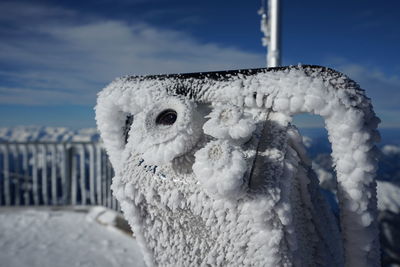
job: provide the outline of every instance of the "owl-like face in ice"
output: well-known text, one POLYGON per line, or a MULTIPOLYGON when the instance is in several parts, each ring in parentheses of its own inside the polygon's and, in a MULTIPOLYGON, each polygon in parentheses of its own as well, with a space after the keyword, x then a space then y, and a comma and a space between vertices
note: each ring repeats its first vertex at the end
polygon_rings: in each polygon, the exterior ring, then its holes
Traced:
POLYGON ((251 112, 233 104, 219 103, 213 105, 200 104, 181 96, 167 96, 153 102, 138 113, 128 115, 124 131, 126 143, 126 149, 139 160, 139 164, 154 172, 157 176, 166 177, 172 175, 176 177, 184 174, 194 176, 209 195, 215 198, 225 197, 230 198, 237 198, 245 191, 257 143, 257 119, 261 116, 256 112, 251 112))

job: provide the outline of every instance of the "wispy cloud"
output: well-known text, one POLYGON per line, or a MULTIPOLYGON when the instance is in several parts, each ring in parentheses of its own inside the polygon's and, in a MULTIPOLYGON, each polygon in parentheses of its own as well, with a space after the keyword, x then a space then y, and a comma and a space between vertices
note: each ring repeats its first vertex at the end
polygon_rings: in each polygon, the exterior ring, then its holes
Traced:
POLYGON ((38 90, 26 88, 18 88, 0 87, 0 104, 11 104, 23 105, 36 106, 47 105, 51 106, 57 103, 73 103, 77 105, 83 105, 91 102, 92 100, 90 94, 81 94, 78 98, 78 95, 74 92, 67 92, 59 90, 49 90, 51 89, 38 90))
POLYGON ((6 67, 0 73, 0 103, 38 105, 61 104, 93 104, 98 90, 117 76, 128 74, 148 74, 201 71, 238 68, 258 67, 264 64, 262 55, 243 51, 234 47, 226 47, 211 43, 202 43, 186 33, 169 29, 158 28, 144 23, 129 24, 119 20, 106 20, 94 17, 84 20, 80 19, 77 12, 65 9, 31 5, 17 6, 9 2, 1 5, 2 13, 15 12, 19 7, 24 17, 22 21, 12 14, 1 18, 14 26, 6 29, 0 27, 0 33, 9 36, 0 43, 0 64, 6 67))

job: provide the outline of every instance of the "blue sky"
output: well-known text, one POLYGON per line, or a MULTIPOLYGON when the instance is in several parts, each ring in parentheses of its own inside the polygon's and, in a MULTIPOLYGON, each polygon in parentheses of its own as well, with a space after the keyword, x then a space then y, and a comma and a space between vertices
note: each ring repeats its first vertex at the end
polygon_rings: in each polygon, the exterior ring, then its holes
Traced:
MULTIPOLYGON (((96 99, 96 93, 116 77, 128 74, 151 74, 263 67, 265 63, 265 49, 261 46, 258 10, 261 1, 200 1, 132 0, 114 1, 108 0, 86 1, 3 1, 0 5, 0 126, 31 125, 64 126, 75 128, 95 126, 93 109, 96 99)), ((381 127, 400 127, 400 19, 399 15, 400 1, 395 0, 381 1, 358 0, 348 1, 294 1, 282 0, 283 6, 282 26, 283 65, 292 65, 300 63, 329 66, 345 73, 360 84, 372 99, 377 113, 382 119, 381 127)), ((305 127, 321 125, 318 121, 302 118, 298 122, 305 127)))

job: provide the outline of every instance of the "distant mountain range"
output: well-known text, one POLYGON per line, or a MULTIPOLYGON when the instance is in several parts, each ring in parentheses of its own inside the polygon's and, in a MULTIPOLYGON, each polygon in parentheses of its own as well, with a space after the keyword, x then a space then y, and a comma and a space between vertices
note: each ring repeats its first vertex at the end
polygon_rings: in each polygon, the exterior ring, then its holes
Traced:
MULTIPOLYGON (((379 130, 381 134, 381 142, 377 145, 380 149, 379 154, 379 164, 377 180, 388 181, 400 184, 400 128, 384 128, 379 130)), ((309 155, 315 163, 329 172, 333 172, 332 163, 330 156, 331 150, 326 130, 322 128, 303 128, 299 130, 303 136, 303 140, 307 148, 309 155)))
POLYGON ((99 140, 99 134, 96 128, 88 128, 76 130, 72 130, 68 128, 64 127, 56 127, 34 126, 19 126, 15 127, 4 127, 0 128, 0 142, 4 141, 13 142, 80 142, 94 142, 99 140))

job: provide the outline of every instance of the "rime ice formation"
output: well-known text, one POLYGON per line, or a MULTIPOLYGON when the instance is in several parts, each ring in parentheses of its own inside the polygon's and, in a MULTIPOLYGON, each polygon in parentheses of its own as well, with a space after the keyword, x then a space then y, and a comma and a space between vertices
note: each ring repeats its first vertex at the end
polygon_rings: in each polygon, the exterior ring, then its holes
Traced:
POLYGON ((141 112, 135 115, 135 123, 133 123, 130 133, 129 146, 140 153, 145 161, 150 164, 164 164, 170 162, 175 158, 189 152, 199 140, 201 125, 201 120, 196 113, 195 106, 193 102, 186 99, 169 97, 157 101, 146 108, 141 112), (157 124, 157 119, 166 121, 157 124), (164 115, 162 111, 167 111, 164 115))
POLYGON ((370 101, 358 85, 342 74, 326 68, 314 66, 293 67, 197 74, 167 75, 140 77, 125 77, 117 79, 99 94, 96 115, 98 126, 116 173, 112 188, 142 247, 147 265, 187 266, 200 265, 227 266, 380 266, 377 224, 376 184, 374 178, 376 167, 375 143, 380 138, 376 129, 379 121, 372 109, 370 101), (320 115, 325 119, 338 179, 338 197, 340 208, 340 231, 328 204, 320 193, 317 177, 311 169, 300 135, 290 123, 293 115, 305 112, 320 115), (165 125, 157 125, 157 119, 167 108, 177 112, 176 122, 165 125), (128 115, 134 115, 127 144, 124 135, 125 120, 128 115), (173 166, 183 157, 190 171, 183 172, 173 166), (194 120, 182 120, 187 128, 178 128, 179 116, 187 116, 194 120), (225 106, 238 108, 228 116, 221 109, 225 106), (249 133, 246 142, 234 142, 235 137, 244 137, 249 133), (145 118, 150 118, 150 125, 157 126, 146 129, 145 118), (208 113, 211 117, 205 124, 202 120, 208 113), (225 124, 233 118, 236 124, 225 124), (240 131, 229 131, 238 126, 240 131), (198 119, 189 114, 198 114, 198 119))
POLYGON ((249 138, 256 127, 253 119, 251 114, 245 114, 240 108, 233 105, 226 105, 222 106, 217 104, 213 109, 213 111, 205 118, 210 118, 203 126, 204 133, 220 139, 232 139, 236 140, 245 139, 245 142, 249 138))
POLYGON ((212 141, 203 148, 197 151, 195 155, 195 162, 193 166, 193 171, 199 181, 203 186, 207 193, 208 193, 212 196, 223 197, 235 197, 239 195, 241 187, 243 183, 243 176, 247 168, 247 164, 241 151, 231 145, 226 141, 212 141))

